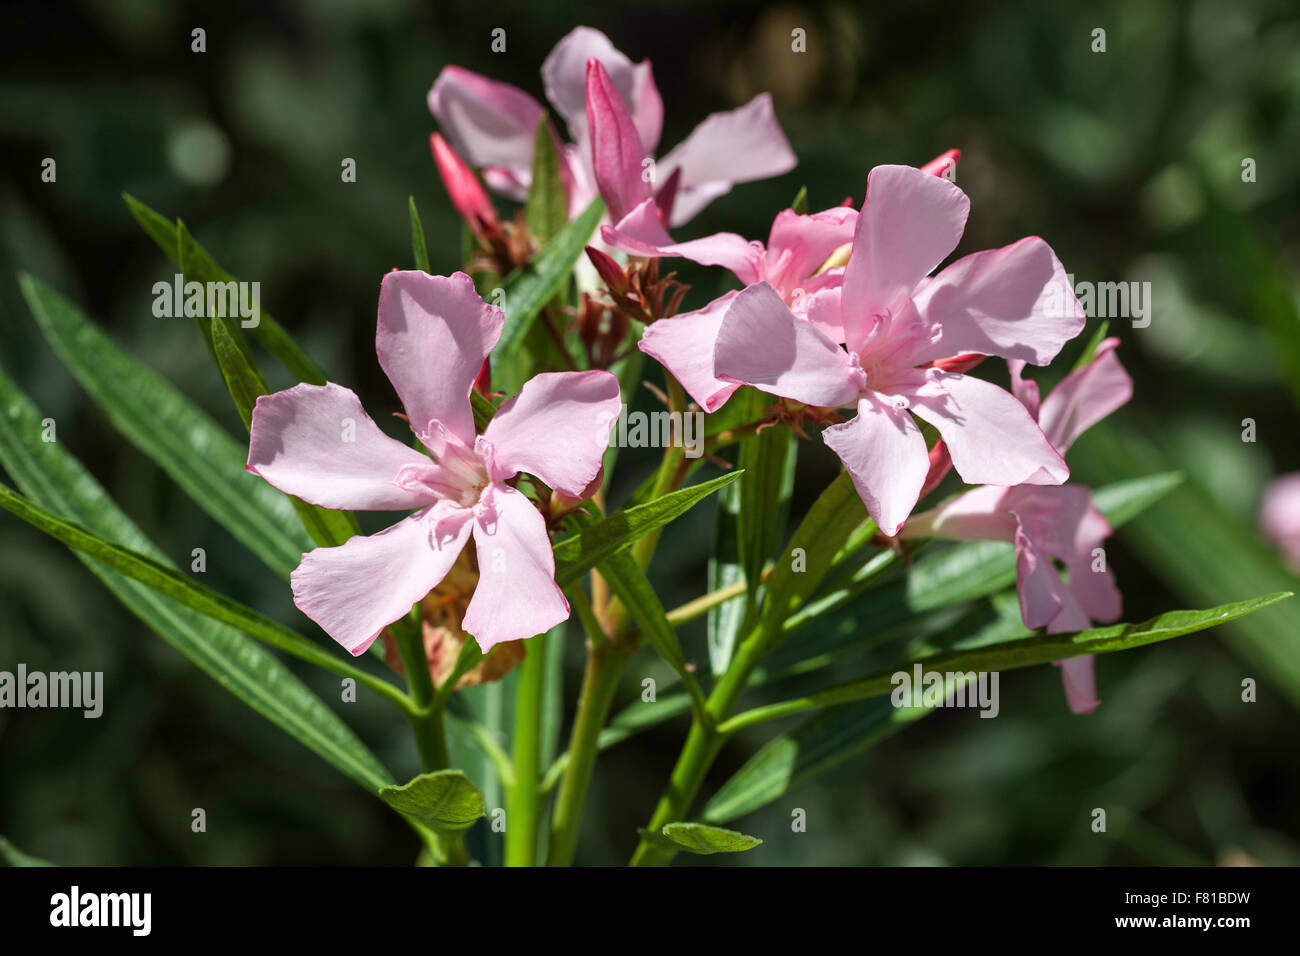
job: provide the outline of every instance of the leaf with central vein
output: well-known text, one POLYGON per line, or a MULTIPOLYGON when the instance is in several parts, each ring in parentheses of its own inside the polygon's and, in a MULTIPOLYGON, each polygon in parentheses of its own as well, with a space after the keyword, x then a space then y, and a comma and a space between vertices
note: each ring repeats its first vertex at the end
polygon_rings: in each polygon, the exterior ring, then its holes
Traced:
POLYGON ((6 510, 71 548, 183 605, 320 666, 329 668, 334 660, 330 653, 293 631, 223 595, 191 580, 155 558, 112 543, 76 524, 63 520, 49 510, 16 494, 0 482, 0 507, 6 510))
MULTIPOLYGON (((77 557, 146 625, 222 686, 370 792, 394 782, 388 771, 332 710, 277 659, 238 631, 182 606, 142 584, 110 570, 89 557, 77 557)), ((69 521, 76 521, 101 538, 165 564, 167 559, 118 508, 85 468, 59 444, 40 441, 42 415, 0 371, 0 461, 27 497, 69 521)))
POLYGON ((695 822, 678 822, 664 825, 661 831, 655 832, 642 829, 638 831, 650 842, 673 851, 683 851, 698 855, 709 855, 721 852, 728 853, 743 852, 761 844, 763 840, 738 832, 695 822))
POLYGON ((491 358, 493 369, 508 362, 514 350, 520 345, 536 317, 567 280, 585 246, 605 211, 603 202, 598 198, 557 236, 531 261, 506 277, 503 288, 505 297, 505 322, 500 338, 491 358))
POLYGON ((438 832, 448 833, 466 830, 477 820, 485 815, 485 805, 482 793, 459 770, 443 770, 419 775, 405 785, 384 787, 379 790, 379 796, 393 808, 438 832))
POLYGON ((286 578, 312 544, 287 497, 243 469, 248 449, 237 443, 207 415, 162 378, 118 348, 70 302, 32 276, 20 278, 21 288, 46 338, 76 378, 125 437, 173 478, 201 507, 276 572, 286 578))
MULTIPOLYGON (((899 671, 911 672, 913 660, 876 675, 809 696, 824 708, 796 728, 769 741, 719 789, 703 810, 703 818, 714 823, 728 822, 768 804, 795 787, 839 765, 930 712, 926 707, 894 707, 889 695, 894 687, 892 676, 899 671)), ((1290 596, 1285 592, 1202 611, 1174 611, 1140 625, 1120 624, 1071 634, 1002 638, 1007 629, 987 626, 952 644, 952 649, 919 657, 924 673, 936 672, 944 675, 945 687, 953 685, 949 675, 1006 670, 1080 655, 1111 652, 1161 641, 1209 628, 1259 610, 1290 596)), ((1019 617, 1010 618, 1013 633, 1019 617)), ((1011 599, 1012 614, 1019 614, 1011 599)))
POLYGON ((557 584, 562 588, 566 587, 599 562, 653 530, 675 519, 710 494, 739 478, 742 472, 735 471, 726 475, 664 495, 648 503, 621 511, 595 522, 584 528, 577 534, 554 544, 557 584))
MULTIPOLYGON (((282 326, 259 306, 258 323, 252 329, 256 338, 300 381, 321 385, 328 381, 324 371, 307 355, 282 326)), ((125 192, 123 197, 133 215, 145 231, 172 261, 181 264, 181 257, 178 252, 181 236, 179 227, 125 192)), ((187 236, 184 255, 186 273, 196 281, 230 282, 238 280, 225 270, 199 245, 187 236)))

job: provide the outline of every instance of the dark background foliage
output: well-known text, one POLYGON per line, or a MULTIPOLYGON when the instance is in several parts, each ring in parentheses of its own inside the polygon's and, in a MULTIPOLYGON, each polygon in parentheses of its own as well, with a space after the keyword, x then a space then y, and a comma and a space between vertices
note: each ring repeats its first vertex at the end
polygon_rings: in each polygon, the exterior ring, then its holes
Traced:
MULTIPOLYGON (((241 435, 241 426, 191 322, 153 317, 150 287, 174 272, 122 205, 125 190, 186 225, 239 278, 261 281, 263 302, 338 380, 357 389, 378 418, 397 402, 373 359, 374 309, 381 274, 410 264, 406 196, 420 205, 435 272, 459 268, 459 228, 428 157, 426 92, 442 66, 457 63, 541 94, 537 68, 554 43, 578 23, 601 28, 633 59, 651 57, 666 109, 664 144, 674 145, 704 116, 770 89, 801 164, 785 177, 735 188, 681 232, 687 238, 723 229, 763 238, 773 215, 806 183, 813 209, 860 197, 875 163, 921 163, 953 145, 964 151, 958 179, 973 201, 963 253, 1040 233, 1079 279, 1152 282, 1153 324, 1113 323, 1137 386, 1134 402, 1072 451, 1075 474, 1093 484, 1171 468, 1187 473, 1187 485, 1121 533, 1110 550, 1131 621, 1174 607, 1210 606, 1295 584, 1253 532, 1261 489, 1274 474, 1300 469, 1296 203, 1300 165, 1300 16, 1288 0, 1067 4, 559 3, 428 4, 413 0, 192 4, 139 0, 7 5, 1 40, 0 362, 58 423, 58 435, 169 555, 208 549, 208 584, 303 628, 284 588, 113 430, 41 340, 13 277, 30 270, 82 304, 119 341, 241 435), (507 53, 489 52, 492 28, 507 29, 507 53), (806 29, 808 53, 790 53, 791 29, 806 29), (57 183, 40 182, 42 158, 57 159, 57 183), (357 183, 339 181, 343 157, 357 160, 357 183), (190 52, 192 28, 207 30, 207 53, 190 52), (1241 441, 1242 419, 1257 420, 1258 442, 1241 441), (1258 162, 1257 182, 1240 181, 1244 157, 1258 162), (1095 27, 1107 30, 1107 52, 1090 51, 1095 27)), ((730 863, 1300 863, 1300 782, 1294 757, 1300 689, 1300 616, 1281 606, 1240 625, 1099 661, 1100 710, 1088 719, 1069 716, 1051 667, 1003 675, 1000 719, 944 711, 737 824, 768 843, 730 863), (1111 808, 1110 833, 1090 832, 1091 808, 1111 808), (1240 702, 1242 678, 1259 680, 1259 702, 1240 702), (808 811, 808 832, 789 832, 794 807, 808 811)), ((393 815, 218 688, 139 624, 61 547, 8 517, 0 518, 0 668, 104 670, 108 702, 97 722, 66 711, 0 711, 0 831, 29 852, 64 863, 407 863, 415 856, 410 833, 393 815), (208 833, 190 832, 193 807, 207 810, 208 833)), ((672 723, 606 754, 598 766, 579 860, 595 864, 624 861, 664 781, 684 728, 672 723)), ((669 529, 653 573, 668 607, 703 591, 711 504, 669 529)), ((378 705, 340 705, 349 721, 401 777, 416 765, 404 726, 378 705)), ((831 455, 817 441, 802 446, 796 512, 832 474, 831 455)), ((684 269, 694 308, 726 285, 717 270, 684 269)), ((718 783, 764 740, 761 734, 736 741, 715 769, 718 783)), ((635 700, 642 675, 663 673, 648 657, 630 667, 619 703, 635 700)), ((571 632, 567 692, 575 692, 582 647, 571 632)), ((297 669, 328 700, 337 700, 337 681, 297 669)), ((702 632, 686 633, 687 652, 704 661, 702 632)), ((650 465, 628 452, 630 472, 650 465)))

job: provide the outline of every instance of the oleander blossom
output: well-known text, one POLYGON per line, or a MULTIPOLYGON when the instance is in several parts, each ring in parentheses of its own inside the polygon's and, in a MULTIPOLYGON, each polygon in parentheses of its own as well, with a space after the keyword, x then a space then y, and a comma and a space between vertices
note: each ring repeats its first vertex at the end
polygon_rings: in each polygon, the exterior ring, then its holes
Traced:
MULTIPOLYGON (((571 142, 564 145, 552 128, 551 133, 562 161, 570 219, 584 210, 600 191, 592 161, 593 138, 588 121, 588 63, 595 60, 606 78, 602 96, 607 109, 616 105, 629 115, 633 130, 629 159, 636 163, 636 182, 641 183, 642 161, 654 155, 662 132, 663 105, 649 60, 634 64, 599 31, 580 26, 562 38, 540 68, 546 96, 566 124, 571 142)), ((529 191, 536 131, 546 109, 524 90, 454 66, 443 68, 428 95, 428 104, 450 146, 471 166, 480 167, 490 190, 523 202, 529 191)), ((761 94, 737 109, 708 116, 677 146, 657 161, 656 181, 671 188, 671 225, 682 225, 712 201, 727 192, 736 184, 770 177, 792 170, 797 160, 777 122, 769 94, 761 94)))
MULTIPOLYGON (((772 223, 767 243, 747 240, 735 233, 722 233, 675 244, 664 228, 654 199, 645 199, 615 225, 602 227, 602 239, 611 248, 646 258, 683 257, 702 265, 726 267, 744 286, 767 281, 796 316, 806 318, 809 298, 816 293, 842 284, 845 262, 858 219, 858 212, 849 206, 834 207, 814 214, 800 214, 788 208, 779 212, 772 223)), ((723 316, 739 292, 729 292, 697 310, 657 320, 646 328, 637 346, 667 368, 705 412, 715 412, 740 386, 714 376, 713 353, 723 316)), ((926 173, 952 177, 961 152, 949 150, 920 168, 926 173)))
POLYGON ((345 648, 358 655, 443 580, 472 535, 480 577, 461 624, 484 649, 543 633, 568 617, 569 606, 554 578, 554 557, 544 518, 527 497, 508 482, 521 472, 532 474, 563 495, 580 499, 596 477, 620 403, 617 378, 604 371, 539 373, 498 410, 482 434, 476 434, 469 393, 503 328, 503 311, 482 301, 464 272, 441 278, 417 271, 393 271, 384 277, 380 291, 376 346, 380 364, 395 389, 413 431, 428 454, 385 435, 363 409, 355 393, 336 384, 301 385, 258 399, 253 413, 247 469, 280 490, 327 509, 415 512, 383 531, 309 552, 291 576, 295 604, 345 648))
POLYGON ((913 414, 934 426, 942 436, 955 469, 967 483, 997 485, 1060 485, 1069 476, 1066 465, 1022 403, 1000 387, 958 372, 968 355, 995 355, 1045 366, 1084 325, 1084 314, 1059 261, 1042 238, 1029 237, 1002 248, 970 254, 929 277, 960 241, 969 208, 967 196, 947 179, 911 166, 879 166, 872 170, 841 286, 816 292, 808 301, 807 321, 796 316, 771 284, 761 281, 738 293, 725 311, 714 348, 714 374, 719 380, 748 385, 821 410, 855 409, 856 417, 825 429, 823 439, 841 459, 867 509, 884 534, 895 535, 916 504, 931 465, 926 443, 913 414))
MULTIPOLYGON (((962 494, 935 509, 913 516, 903 527, 900 537, 1006 541, 1015 545, 1018 595, 1023 623, 1030 629, 1046 628, 1048 634, 1086 630, 1096 622, 1111 623, 1121 615, 1121 597, 1100 546, 1113 530, 1085 487, 1070 484, 1058 487, 1024 485, 1013 488, 982 487, 962 494), (1067 583, 1054 564, 1059 561, 1069 574, 1067 583)), ((1120 340, 1112 337, 1101 342, 1090 362, 1071 372, 1040 404, 1037 384, 1022 378, 1023 361, 1010 361, 1012 390, 1034 416, 1057 451, 1064 455, 1081 433, 1126 403, 1132 396, 1132 381, 1114 354, 1120 340)), ((1068 704, 1075 714, 1090 714, 1098 705, 1092 656, 1082 656, 1059 661, 1068 704)))

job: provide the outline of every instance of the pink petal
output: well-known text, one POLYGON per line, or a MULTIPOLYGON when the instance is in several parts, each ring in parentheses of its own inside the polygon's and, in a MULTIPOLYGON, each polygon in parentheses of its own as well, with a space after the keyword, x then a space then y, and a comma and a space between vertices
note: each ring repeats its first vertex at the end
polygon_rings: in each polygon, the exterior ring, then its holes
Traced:
POLYGON ((771 286, 764 281, 748 287, 736 296, 723 318, 714 352, 714 374, 718 379, 752 385, 765 391, 814 406, 836 408, 856 403, 865 379, 848 354, 810 322, 796 318, 771 286))
POLYGON ((428 95, 428 104, 443 133, 457 153, 473 167, 504 167, 525 187, 531 176, 531 165, 537 126, 544 113, 542 106, 532 97, 512 85, 495 81, 455 66, 447 66, 442 70, 428 95))
POLYGON ((430 472, 435 466, 427 456, 383 433, 367 414, 356 395, 350 390, 332 383, 322 386, 304 384, 258 399, 253 409, 247 470, 262 477, 278 489, 321 507, 352 510, 409 510, 430 504, 430 494, 395 485, 396 474, 405 467, 430 472))
POLYGON ((1047 626, 1059 614, 1067 599, 1065 585, 1048 556, 1040 551, 1033 540, 1022 529, 1018 529, 1015 538, 1017 577, 1017 590, 1023 622, 1028 629, 1037 630, 1047 626))
POLYGON ((1055 663, 1060 667, 1062 680, 1069 708, 1075 715, 1086 715, 1092 713, 1098 707, 1100 702, 1096 695, 1094 658, 1091 655, 1071 658, 1055 663))
POLYGON ((766 252, 767 279, 780 291, 787 294, 813 276, 838 248, 851 242, 859 214, 848 207, 836 207, 811 215, 800 215, 789 209, 782 210, 775 218, 769 236, 766 252))
POLYGON ((655 199, 645 199, 614 226, 603 226, 602 239, 611 247, 633 255, 651 258, 680 256, 706 266, 721 266, 728 269, 746 284, 759 280, 764 247, 759 243, 749 241, 734 233, 721 233, 682 243, 674 243, 660 221, 655 199))
POLYGON ((1055 254, 1040 237, 1028 237, 1003 248, 973 253, 947 267, 914 296, 914 306, 923 326, 939 334, 913 356, 915 365, 966 351, 1046 365, 1057 355, 1063 345, 1083 329, 1085 315, 1055 254))
POLYGON ((497 643, 528 638, 547 631, 568 617, 569 605, 554 580, 554 555, 542 516, 523 494, 505 485, 492 485, 480 503, 473 527, 479 570, 479 581, 464 618, 462 628, 474 636, 485 653, 497 643))
POLYGON ((1035 420, 1039 420, 1040 398, 1040 392, 1038 386, 1034 381, 1023 378, 1023 372, 1027 363, 1023 360, 1009 359, 1007 363, 1010 375, 1011 392, 1026 408, 1035 420))
POLYGON ((1073 371, 1054 388, 1042 404, 1038 417, 1039 423, 1048 439, 1063 454, 1083 432, 1125 404, 1132 397, 1133 383, 1114 352, 1120 341, 1112 337, 1099 344, 1095 357, 1086 365, 1073 371))
POLYGON ((660 161, 661 179, 680 167, 682 180, 671 224, 677 226, 686 223, 708 202, 729 190, 732 184, 753 181, 779 175, 794 168, 798 161, 776 119, 770 95, 764 92, 736 110, 711 114, 693 130, 691 134, 660 161))
POLYGON ((615 47, 604 33, 589 27, 579 26, 559 41, 542 64, 541 73, 546 96, 566 122, 573 140, 580 144, 585 143, 588 128, 586 84, 589 60, 595 59, 603 66, 613 87, 629 109, 645 152, 652 153, 658 144, 662 123, 662 101, 655 86, 649 61, 635 64, 615 47))
POLYGON ((442 580, 455 561, 470 533, 472 511, 441 501, 432 508, 419 512, 376 534, 354 537, 342 546, 317 549, 307 554, 290 578, 296 605, 308 616, 317 622, 331 637, 356 656, 363 652, 386 626, 399 619, 442 580))
POLYGON ((382 279, 378 311, 377 351, 380 364, 394 387, 412 427, 434 454, 438 454, 435 419, 467 445, 473 445, 475 434, 469 394, 485 360, 499 337, 505 320, 502 310, 482 302, 469 276, 459 271, 450 277, 432 276, 420 271, 392 271, 382 279))
POLYGON ((726 312, 740 292, 732 290, 701 309, 658 320, 646 327, 638 346, 640 350, 653 357, 672 373, 704 412, 713 413, 739 388, 737 384, 720 380, 714 374, 714 350, 721 325, 726 312))
POLYGON ((605 371, 541 373, 525 383, 519 394, 502 405, 489 424, 482 437, 489 443, 497 473, 492 477, 503 480, 521 472, 531 473, 568 497, 579 497, 599 471, 612 427, 622 407, 617 377, 605 371))
POLYGON ((1015 541, 1018 528, 1016 517, 1008 511, 1006 506, 1007 488, 989 485, 960 494, 938 507, 912 517, 907 521, 901 536, 908 539, 933 537, 950 540, 973 541, 1000 541, 1011 543, 1015 541))
POLYGON ((962 235, 970 204, 964 192, 948 181, 907 166, 879 166, 870 171, 865 202, 855 230, 853 249, 844 277, 846 309, 845 325, 849 346, 857 351, 873 328, 878 317, 888 318, 902 311, 919 283, 955 248, 962 235))
POLYGON ((1068 478, 1069 472, 1064 461, 1047 440, 1024 406, 1006 391, 982 380, 959 374, 929 370, 923 387, 900 386, 893 391, 910 399, 913 412, 936 427, 947 444, 956 470, 967 483, 1011 486, 1024 483, 1058 485, 1068 478))
POLYGON ((869 391, 857 402, 858 416, 845 423, 831 426, 823 431, 823 440, 840 457, 869 513, 883 534, 894 536, 914 508, 929 468, 926 444, 919 428, 907 412, 893 407, 869 391))
POLYGON ((594 177, 613 221, 620 221, 651 193, 650 185, 643 177, 643 163, 647 155, 625 104, 599 61, 591 58, 588 62, 587 81, 587 110, 594 177))
POLYGON ((1300 574, 1300 473, 1292 473, 1275 478, 1266 488, 1261 505, 1259 524, 1265 536, 1277 546, 1290 566, 1300 574))

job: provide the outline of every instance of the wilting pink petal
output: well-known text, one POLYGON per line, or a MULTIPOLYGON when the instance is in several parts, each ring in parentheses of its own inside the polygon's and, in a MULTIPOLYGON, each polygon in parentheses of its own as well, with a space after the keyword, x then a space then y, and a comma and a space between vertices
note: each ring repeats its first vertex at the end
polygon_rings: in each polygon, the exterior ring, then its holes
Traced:
POLYGON ((601 232, 603 240, 611 247, 630 254, 649 258, 681 256, 699 264, 726 268, 747 284, 758 281, 763 251, 761 244, 748 241, 735 233, 721 233, 681 243, 674 243, 662 225, 655 199, 645 199, 614 226, 604 226, 601 232))
POLYGON ((532 97, 512 85, 495 81, 455 66, 447 66, 442 70, 428 95, 428 105, 444 134, 456 152, 473 167, 500 167, 509 173, 508 178, 497 177, 493 187, 510 184, 512 197, 521 200, 526 197, 537 127, 544 113, 542 106, 532 97))
POLYGON ((541 73, 547 98, 566 121, 572 139, 582 145, 587 135, 587 95, 586 90, 588 62, 594 58, 603 66, 613 87, 629 110, 645 153, 652 153, 658 144, 663 116, 662 101, 655 86, 649 61, 636 64, 614 47, 606 35, 590 27, 579 26, 559 41, 543 63, 541 73))
POLYGON ((462 628, 474 636, 485 653, 498 642, 528 638, 547 631, 568 617, 569 606, 554 578, 554 556, 543 518, 523 494, 505 485, 492 485, 477 510, 473 528, 479 571, 479 581, 463 621, 462 628))
POLYGON ((643 163, 647 154, 627 108, 600 62, 594 58, 588 61, 587 84, 587 109, 593 171, 596 182, 613 221, 621 220, 641 202, 651 195, 650 185, 643 177, 643 163))
POLYGON ((858 415, 848 422, 828 427, 823 433, 823 440, 840 457, 869 513, 883 534, 895 535, 915 505, 929 468, 926 444, 919 428, 907 412, 890 405, 868 391, 857 403, 858 415))
POLYGON ((425 471, 433 467, 428 457, 383 433, 365 411, 353 391, 331 383, 324 386, 302 384, 258 399, 253 409, 247 470, 264 478, 277 489, 322 507, 352 510, 409 510, 429 504, 428 493, 398 486, 393 480, 403 468, 425 471))
POLYGON ((500 335, 505 317, 500 309, 481 300, 469 276, 459 272, 450 277, 432 276, 420 271, 387 272, 382 281, 378 312, 377 352, 380 364, 394 386, 413 430, 438 455, 436 421, 467 445, 474 444, 475 433, 469 395, 484 362, 500 335))
POLYGON ((1047 365, 1059 352, 1063 344, 1081 331, 1086 318, 1060 263, 1048 245, 1039 237, 1029 237, 999 249, 977 252, 963 258, 944 269, 914 297, 914 306, 924 325, 939 332, 912 359, 918 364, 963 352, 974 352, 1047 365))
POLYGON ((476 233, 480 234, 499 225, 496 211, 473 172, 455 153, 441 135, 435 133, 430 136, 431 151, 441 178, 456 211, 476 233))
POLYGON ((701 309, 658 320, 645 328, 638 348, 658 361, 673 374, 693 399, 705 412, 714 413, 739 387, 736 383, 719 380, 714 374, 714 350, 723 319, 729 307, 740 292, 732 290, 701 309))
POLYGON ((606 371, 541 373, 525 383, 519 394, 500 407, 484 432, 497 473, 491 477, 501 481, 523 471, 537 476, 554 489, 570 497, 579 497, 600 470, 601 458, 608 445, 610 431, 619 415, 621 404, 618 378, 606 371))
POLYGON ((1087 715, 1096 710, 1100 702, 1096 694, 1094 657, 1089 655, 1066 659, 1055 663, 1060 667, 1063 684, 1069 708, 1075 715, 1087 715))
POLYGON ((1025 483, 1059 485, 1069 477, 1069 471, 1060 455, 1052 447, 1023 405, 1007 392, 988 382, 965 375, 928 370, 924 387, 900 387, 896 391, 910 400, 912 410, 939 430, 949 448, 954 467, 967 483, 1011 486, 1025 483))
POLYGON ((1264 495, 1259 518, 1259 522, 1264 535, 1276 545, 1293 571, 1300 574, 1300 473, 1292 473, 1280 477, 1271 482, 1264 495))
POLYGON ((353 655, 362 653, 386 626, 401 618, 447 574, 463 547, 470 531, 472 512, 441 501, 433 507, 417 513, 376 534, 354 537, 342 546, 315 549, 307 554, 290 577, 296 605, 353 655))
POLYGON ((797 160, 775 117, 770 94, 763 93, 735 110, 711 114, 681 143, 660 160, 659 168, 665 176, 679 167, 682 172, 681 184, 670 225, 677 226, 686 223, 707 203, 728 191, 733 184, 747 182, 779 175, 793 169, 797 160))
POLYGON ((1133 383, 1114 352, 1120 341, 1112 337, 1100 343, 1092 361, 1068 374, 1050 393, 1042 403, 1038 416, 1039 424, 1053 445, 1064 454, 1080 434, 1125 404, 1132 397, 1133 383))
POLYGON ((886 323, 906 306, 917 285, 956 247, 962 235, 969 210, 969 201, 964 193, 950 182, 907 166, 879 166, 870 171, 865 202, 856 226, 852 253, 844 275, 845 314, 844 321, 849 347, 858 350, 878 323, 886 323))
POLYGON ((855 404, 865 380, 855 356, 848 354, 811 323, 796 318, 771 286, 763 281, 744 289, 732 302, 723 319, 714 352, 714 374, 719 379, 753 385, 771 393, 811 405, 832 408, 855 404))

